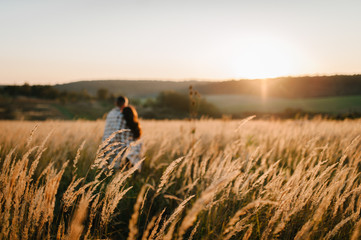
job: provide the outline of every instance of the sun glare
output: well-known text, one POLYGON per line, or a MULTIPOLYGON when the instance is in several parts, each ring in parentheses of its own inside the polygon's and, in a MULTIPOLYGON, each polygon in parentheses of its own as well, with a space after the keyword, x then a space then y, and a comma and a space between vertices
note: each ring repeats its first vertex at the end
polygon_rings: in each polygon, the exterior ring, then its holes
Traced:
POLYGON ((267 37, 258 37, 256 38, 252 38, 244 39, 239 48, 238 54, 233 61, 234 70, 238 78, 248 78, 252 79, 259 78, 269 78, 294 74, 296 70, 295 61, 296 57, 296 50, 294 49, 288 44, 278 39, 267 37))
POLYGON ((261 86, 261 92, 262 102, 264 103, 266 101, 268 93, 268 81, 269 80, 265 79, 260 80, 262 81, 261 86))

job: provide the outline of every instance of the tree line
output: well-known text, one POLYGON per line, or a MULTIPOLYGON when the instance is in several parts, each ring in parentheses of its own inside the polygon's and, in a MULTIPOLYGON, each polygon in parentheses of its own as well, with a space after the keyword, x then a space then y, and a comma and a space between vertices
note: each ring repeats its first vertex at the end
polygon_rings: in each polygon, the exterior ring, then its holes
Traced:
MULTIPOLYGON (((164 91, 159 93, 156 97, 150 98, 130 98, 130 103, 136 106, 139 113, 140 117, 145 118, 162 119, 167 118, 171 119, 196 118, 203 116, 214 117, 221 117, 221 113, 218 108, 201 97, 200 94, 191 87, 188 94, 181 93, 173 91, 164 91)), ((50 85, 33 85, 25 84, 20 86, 16 85, 12 85, 0 87, 0 97, 10 99, 15 99, 18 97, 24 97, 40 99, 44 100, 55 101, 61 104, 71 104, 76 107, 79 102, 102 102, 104 114, 113 106, 116 96, 106 88, 99 88, 97 91, 95 96, 90 94, 85 89, 80 91, 71 91, 59 90, 50 85)))
POLYGON ((208 102, 203 98, 196 92, 190 92, 189 95, 173 91, 164 91, 160 93, 155 99, 149 98, 141 103, 136 104, 139 108, 144 118, 161 119, 168 118, 172 119, 173 118, 181 119, 186 118, 198 118, 204 116, 215 118, 221 117, 222 115, 221 111, 214 105, 208 102))

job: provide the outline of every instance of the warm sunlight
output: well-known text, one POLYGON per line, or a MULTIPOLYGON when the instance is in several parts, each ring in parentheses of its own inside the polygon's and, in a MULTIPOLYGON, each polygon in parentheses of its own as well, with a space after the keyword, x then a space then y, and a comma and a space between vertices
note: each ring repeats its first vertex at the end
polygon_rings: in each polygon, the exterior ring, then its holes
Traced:
POLYGON ((243 40, 238 50, 239 55, 235 57, 233 64, 237 77, 244 78, 269 78, 294 74, 298 71, 296 64, 299 60, 298 57, 297 50, 288 43, 277 38, 265 36, 260 36, 248 38, 243 40))
POLYGON ((264 103, 266 101, 268 93, 268 81, 269 80, 265 79, 260 80, 262 81, 261 86, 261 94, 262 102, 264 103))

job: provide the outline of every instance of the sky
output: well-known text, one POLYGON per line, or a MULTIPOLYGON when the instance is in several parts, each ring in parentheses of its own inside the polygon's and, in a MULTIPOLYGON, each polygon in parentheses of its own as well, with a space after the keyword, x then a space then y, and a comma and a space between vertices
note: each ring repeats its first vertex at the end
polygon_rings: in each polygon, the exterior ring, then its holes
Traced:
POLYGON ((0 0, 0 84, 54 84, 84 80, 119 79, 186 80, 215 80, 267 78, 285 76, 361 74, 361 0, 355 0, 209 0, 66 0, 58 1, 38 0, 0 0))

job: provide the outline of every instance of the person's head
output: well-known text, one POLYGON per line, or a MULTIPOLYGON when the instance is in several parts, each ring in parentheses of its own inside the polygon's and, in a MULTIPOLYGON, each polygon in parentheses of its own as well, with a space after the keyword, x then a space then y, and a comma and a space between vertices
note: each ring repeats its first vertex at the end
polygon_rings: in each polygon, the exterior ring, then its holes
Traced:
POLYGON ((134 107, 130 105, 125 107, 124 107, 122 111, 124 119, 125 119, 127 125, 131 130, 135 138, 138 139, 141 135, 141 130, 138 119, 138 115, 134 107))
POLYGON ((120 96, 116 99, 115 104, 116 106, 122 109, 128 105, 128 101, 127 97, 123 96, 120 96))

